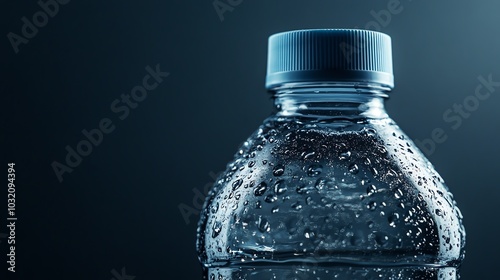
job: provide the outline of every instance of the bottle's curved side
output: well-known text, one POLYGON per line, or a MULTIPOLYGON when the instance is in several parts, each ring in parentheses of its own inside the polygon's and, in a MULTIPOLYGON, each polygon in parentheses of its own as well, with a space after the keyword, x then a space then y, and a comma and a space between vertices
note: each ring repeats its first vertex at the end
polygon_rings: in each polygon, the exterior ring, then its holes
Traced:
POLYGON ((388 153, 399 160, 395 162, 405 171, 405 175, 417 191, 417 198, 423 202, 423 206, 427 208, 427 211, 433 214, 433 221, 437 226, 440 248, 438 258, 455 266, 459 266, 465 256, 465 241, 466 233, 462 222, 463 216, 447 185, 432 164, 411 139, 392 121, 389 126, 377 120, 373 120, 374 128, 378 129, 380 137, 386 141, 386 145, 391 145, 393 149, 388 149, 388 153))
MULTIPOLYGON (((197 231, 196 247, 198 254, 198 259, 203 266, 211 266, 215 261, 206 254, 212 249, 211 245, 207 245, 207 239, 211 240, 207 234, 209 230, 208 226, 210 215, 218 211, 220 202, 216 201, 216 198, 218 194, 220 199, 220 192, 223 191, 232 180, 235 173, 246 163, 247 159, 251 157, 251 152, 259 145, 256 144, 254 139, 261 139, 263 134, 267 131, 266 125, 262 125, 259 129, 250 135, 247 140, 242 144, 234 155, 233 160, 228 163, 225 170, 217 177, 213 185, 210 189, 200 212, 200 218, 198 222, 197 231)), ((221 208, 225 208, 224 204, 221 208)))

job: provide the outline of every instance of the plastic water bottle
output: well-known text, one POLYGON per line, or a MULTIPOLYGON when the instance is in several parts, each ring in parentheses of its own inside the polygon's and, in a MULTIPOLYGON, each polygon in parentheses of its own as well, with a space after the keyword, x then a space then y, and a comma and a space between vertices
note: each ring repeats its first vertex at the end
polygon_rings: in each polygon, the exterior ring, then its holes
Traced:
POLYGON ((197 247, 205 279, 457 279, 459 266, 464 256, 465 233, 462 223, 462 216, 449 190, 427 159, 386 113, 383 104, 393 86, 391 39, 385 34, 364 30, 327 29, 323 30, 303 30, 280 33, 270 36, 266 87, 273 94, 276 111, 247 139, 209 193, 199 223, 197 247))

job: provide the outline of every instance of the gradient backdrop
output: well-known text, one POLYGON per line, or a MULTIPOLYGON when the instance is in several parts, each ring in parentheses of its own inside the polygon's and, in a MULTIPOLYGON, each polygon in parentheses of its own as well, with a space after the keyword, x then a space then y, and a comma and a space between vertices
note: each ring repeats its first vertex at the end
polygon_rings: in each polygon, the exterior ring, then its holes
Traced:
MULTIPOLYGON (((470 1, 392 0, 375 1, 217 0, 218 13, 213 0, 177 1, 92 1, 62 0, 45 18, 37 1, 3 0, 0 5, 1 97, 0 123, 1 171, 6 177, 8 162, 16 162, 16 272, 13 279, 144 279, 200 279, 201 271, 196 258, 195 245, 197 214, 183 217, 178 207, 197 209, 204 188, 232 157, 238 146, 272 111, 272 103, 264 88, 268 36, 276 32, 305 28, 366 27, 388 33, 392 38, 396 87, 387 103, 389 113, 410 137, 424 141, 438 127, 446 133, 446 142, 426 147, 428 156, 450 187, 463 213, 467 234, 467 254, 462 270, 462 279, 492 278, 496 275, 500 228, 499 223, 500 91, 500 16, 500 2, 493 0, 470 1), (67 172, 59 180, 51 165, 55 162, 66 164, 67 147, 74 149, 87 137, 81 132, 99 128, 102 121, 108 133, 104 133, 101 141, 67 172), (154 71, 158 64, 160 71, 170 73, 169 77, 157 77, 160 82, 138 102, 127 104, 121 97, 143 83, 147 65, 154 71), (473 97, 481 78, 492 80, 489 96, 479 100, 473 97), (462 115, 452 111, 453 122, 443 120, 443 114, 466 102, 462 115), (23 18, 32 23, 34 15, 39 26, 36 32, 25 25, 23 18)), ((6 275, 7 241, 6 237, 7 183, 4 179, 0 198, 0 246, 1 280, 6 275)))

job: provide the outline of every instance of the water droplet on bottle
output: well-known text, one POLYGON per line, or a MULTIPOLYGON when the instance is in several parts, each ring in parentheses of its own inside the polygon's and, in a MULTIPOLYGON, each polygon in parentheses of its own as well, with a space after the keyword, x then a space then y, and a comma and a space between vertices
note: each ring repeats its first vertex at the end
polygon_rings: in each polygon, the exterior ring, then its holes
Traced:
POLYGON ((436 215, 441 216, 443 216, 443 213, 441 209, 436 209, 435 211, 436 215))
POLYGON ((377 232, 375 235, 375 240, 377 244, 382 246, 384 245, 388 242, 389 238, 388 237, 385 233, 377 232))
POLYGON ((220 233, 222 229, 222 223, 218 221, 215 221, 212 228, 213 232, 212 230, 212 238, 216 238, 220 233))
POLYGON ((306 185, 299 185, 301 186, 297 186, 296 191, 299 194, 303 194, 307 193, 308 188, 307 187, 306 185))
POLYGON ((250 168, 251 168, 255 165, 255 161, 249 161, 248 166, 250 168))
POLYGON ((387 149, 383 146, 378 146, 377 148, 380 153, 383 154, 387 153, 387 149))
POLYGON ((403 191, 402 193, 401 188, 400 190, 399 188, 395 190, 394 195, 396 199, 400 199, 403 195, 403 191))
POLYGON ((218 211, 219 207, 219 203, 217 202, 216 204, 211 206, 211 213, 215 213, 214 214, 218 211))
POLYGON ((287 187, 284 180, 279 180, 281 181, 277 181, 274 186, 274 192, 278 195, 285 193, 287 191, 287 187))
POLYGON ((309 229, 305 229, 304 232, 304 236, 308 239, 313 238, 315 235, 314 231, 313 231, 309 229))
POLYGON ((310 165, 307 170, 307 175, 311 177, 314 177, 320 175, 322 171, 322 166, 320 165, 310 165))
POLYGON ((284 174, 285 168, 284 166, 280 164, 280 165, 275 166, 273 170, 273 175, 276 176, 282 176, 284 174))
POLYGON ((347 151, 340 153, 339 158, 341 160, 347 160, 351 157, 351 153, 350 151, 347 151))
POLYGON ((357 174, 359 171, 359 169, 357 165, 353 163, 354 164, 349 165, 348 169, 350 173, 355 174, 357 174))
POLYGON ((372 201, 368 203, 367 206, 368 209, 373 211, 374 210, 376 209, 377 205, 378 204, 374 201, 372 201))
POLYGON ((263 233, 271 231, 270 230, 270 226, 269 221, 265 218, 261 216, 259 216, 258 225, 259 230, 263 233))
POLYGON ((375 129, 371 128, 366 128, 368 129, 364 129, 364 133, 365 132, 367 136, 375 136, 377 132, 375 129))
POLYGON ((445 239, 445 241, 448 245, 450 243, 451 239, 450 237, 446 236, 445 239))
POLYGON ((314 202, 311 196, 307 196, 309 197, 306 197, 306 204, 309 205, 313 204, 314 202))
POLYGON ((367 188, 367 195, 369 196, 375 194, 377 191, 377 189, 375 185, 369 185, 367 188))
POLYGON ((312 159, 314 158, 316 153, 314 152, 304 152, 303 155, 303 159, 308 160, 308 159, 312 159))
POLYGON ((255 204, 255 209, 261 209, 262 207, 261 202, 260 201, 256 201, 255 204))
POLYGON ((239 179, 235 181, 234 181, 232 185, 232 189, 233 191, 239 188, 241 185, 243 181, 243 179, 239 179))
POLYGON ((267 188, 267 184, 265 182, 261 182, 259 185, 258 184, 254 190, 254 195, 257 196, 261 196, 266 192, 267 188))
POLYGON ((266 196, 264 200, 266 200, 264 201, 268 203, 272 203, 276 201, 277 201, 278 197, 274 194, 270 194, 266 196))
POLYGON ((390 226, 392 227, 396 227, 396 223, 398 222, 400 217, 398 213, 391 213, 393 214, 389 215, 388 220, 390 226))
POLYGON ((291 208, 296 211, 298 211, 302 209, 302 204, 301 206, 300 202, 297 201, 297 202, 291 205, 291 208))
POLYGON ((271 212, 274 213, 278 212, 279 210, 279 206, 276 206, 272 208, 271 212))

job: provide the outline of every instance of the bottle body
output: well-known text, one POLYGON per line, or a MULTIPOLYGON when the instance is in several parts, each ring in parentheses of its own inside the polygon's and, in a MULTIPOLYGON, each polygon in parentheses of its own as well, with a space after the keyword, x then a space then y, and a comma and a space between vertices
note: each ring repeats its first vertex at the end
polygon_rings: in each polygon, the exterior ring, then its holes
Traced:
POLYGON ((448 189, 439 175, 412 142, 387 115, 383 107, 383 93, 372 89, 362 92, 354 86, 349 88, 310 88, 280 92, 276 96, 277 113, 268 118, 263 124, 243 145, 209 194, 200 220, 197 245, 200 259, 205 268, 208 279, 380 279, 456 279, 456 270, 463 257, 465 233, 461 221, 461 215, 448 189))

